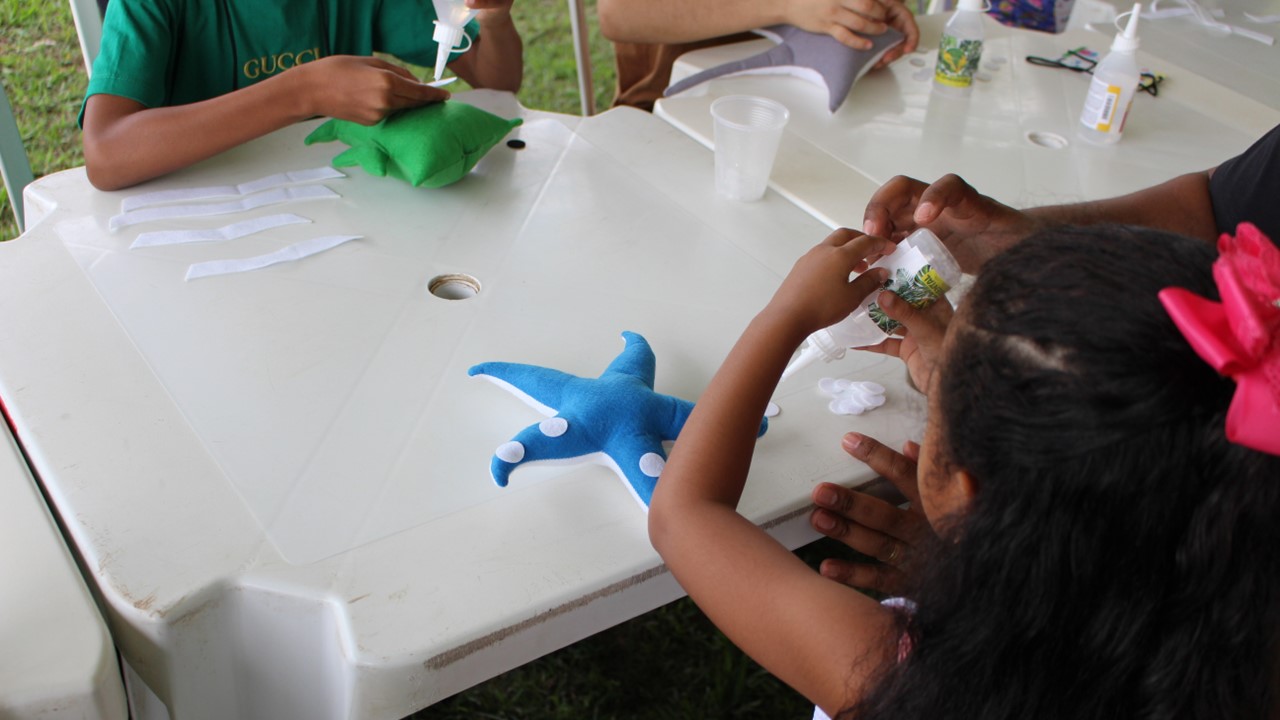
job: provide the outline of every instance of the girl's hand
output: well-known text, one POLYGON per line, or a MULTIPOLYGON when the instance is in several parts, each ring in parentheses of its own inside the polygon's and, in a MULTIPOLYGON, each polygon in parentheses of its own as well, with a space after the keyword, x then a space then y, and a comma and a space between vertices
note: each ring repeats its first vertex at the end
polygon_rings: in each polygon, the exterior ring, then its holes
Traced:
POLYGON ((910 501, 906 510, 881 499, 830 483, 822 483, 815 488, 812 495, 816 507, 809 520, 815 530, 879 561, 873 564, 831 559, 824 560, 819 568, 822 575, 853 587, 891 594, 900 593, 905 587, 907 575, 903 568, 908 566, 915 547, 933 531, 920 510, 916 474, 919 446, 911 441, 904 445, 904 453, 898 453, 871 438, 851 432, 843 438, 842 447, 852 456, 862 461, 891 482, 910 501))
POLYGON ((804 335, 837 322, 852 312, 866 297, 887 280, 888 272, 880 268, 868 271, 867 258, 892 252, 893 244, 889 241, 844 228, 835 231, 799 259, 774 295, 762 314, 776 315, 786 325, 802 331, 804 335), (852 273, 862 273, 857 278, 849 279, 852 273))
POLYGON ((877 302, 886 315, 902 324, 906 331, 905 336, 888 338, 880 343, 858 349, 899 357, 906 365, 912 382, 921 393, 928 393, 933 371, 941 355, 941 349, 947 326, 955 312, 945 296, 921 311, 892 292, 886 291, 880 294, 877 302))

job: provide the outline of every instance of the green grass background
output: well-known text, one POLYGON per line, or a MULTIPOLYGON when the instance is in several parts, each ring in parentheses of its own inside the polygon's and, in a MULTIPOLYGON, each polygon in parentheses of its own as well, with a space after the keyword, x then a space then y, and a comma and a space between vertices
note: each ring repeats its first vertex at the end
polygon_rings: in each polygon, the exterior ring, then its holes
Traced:
MULTIPOLYGON (((812 706, 736 650, 686 598, 627 622, 486 682, 413 715, 415 719, 470 720, 585 720, 614 718, 695 719, 739 718, 808 719, 812 706)), ((84 163, 76 120, 87 81, 68 4, 62 0, 0 0, 0 78, 13 106, 36 177, 84 163)), ((519 100, 527 107, 576 114, 580 106, 566 0, 515 0, 514 13, 524 39, 526 76, 519 100)), ((615 83, 611 46, 600 37, 592 0, 588 6, 597 109, 609 107, 615 83)), ((829 555, 849 555, 842 546, 824 540, 800 551, 811 564, 829 555)), ((17 231, 7 196, 0 194, 0 241, 14 237, 17 231)))

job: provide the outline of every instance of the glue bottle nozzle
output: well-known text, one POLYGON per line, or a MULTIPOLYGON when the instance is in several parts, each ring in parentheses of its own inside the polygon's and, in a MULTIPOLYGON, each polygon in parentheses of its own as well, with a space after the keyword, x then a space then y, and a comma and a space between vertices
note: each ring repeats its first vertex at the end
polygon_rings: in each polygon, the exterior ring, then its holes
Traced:
POLYGON ((1111 49, 1115 51, 1130 53, 1134 52, 1139 46, 1139 40, 1137 36, 1138 21, 1142 7, 1141 3, 1135 3, 1123 30, 1115 35, 1111 49))
POLYGON ((813 343, 809 342, 804 345, 800 352, 787 366, 780 378, 779 382, 784 381, 796 372, 809 365, 820 358, 824 357, 823 351, 813 343))

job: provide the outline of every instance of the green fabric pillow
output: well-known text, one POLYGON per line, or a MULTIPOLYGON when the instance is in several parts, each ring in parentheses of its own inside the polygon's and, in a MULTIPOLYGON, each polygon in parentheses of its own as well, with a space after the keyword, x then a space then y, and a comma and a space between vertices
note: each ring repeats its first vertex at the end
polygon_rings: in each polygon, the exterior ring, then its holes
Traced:
POLYGON ((475 107, 459 102, 447 101, 396 113, 371 126, 331 118, 306 137, 305 144, 340 140, 351 147, 332 160, 333 167, 360 166, 371 175, 396 177, 418 187, 441 187, 456 182, 466 175, 492 147, 522 121, 518 118, 507 120, 475 107))

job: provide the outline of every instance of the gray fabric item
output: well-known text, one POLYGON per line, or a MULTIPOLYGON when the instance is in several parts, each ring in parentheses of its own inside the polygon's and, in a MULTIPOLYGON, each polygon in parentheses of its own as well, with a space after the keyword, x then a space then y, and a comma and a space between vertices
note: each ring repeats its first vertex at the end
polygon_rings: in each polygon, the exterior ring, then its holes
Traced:
POLYGON ((902 42, 905 36, 891 27, 881 35, 865 36, 874 42, 870 50, 854 50, 844 45, 829 35, 812 33, 790 25, 776 25, 754 31, 779 43, 767 51, 745 59, 710 68, 671 85, 664 92, 664 96, 671 96, 714 78, 737 74, 760 73, 795 74, 825 85, 829 94, 829 110, 834 113, 844 101, 855 82, 878 62, 885 52, 902 42))

